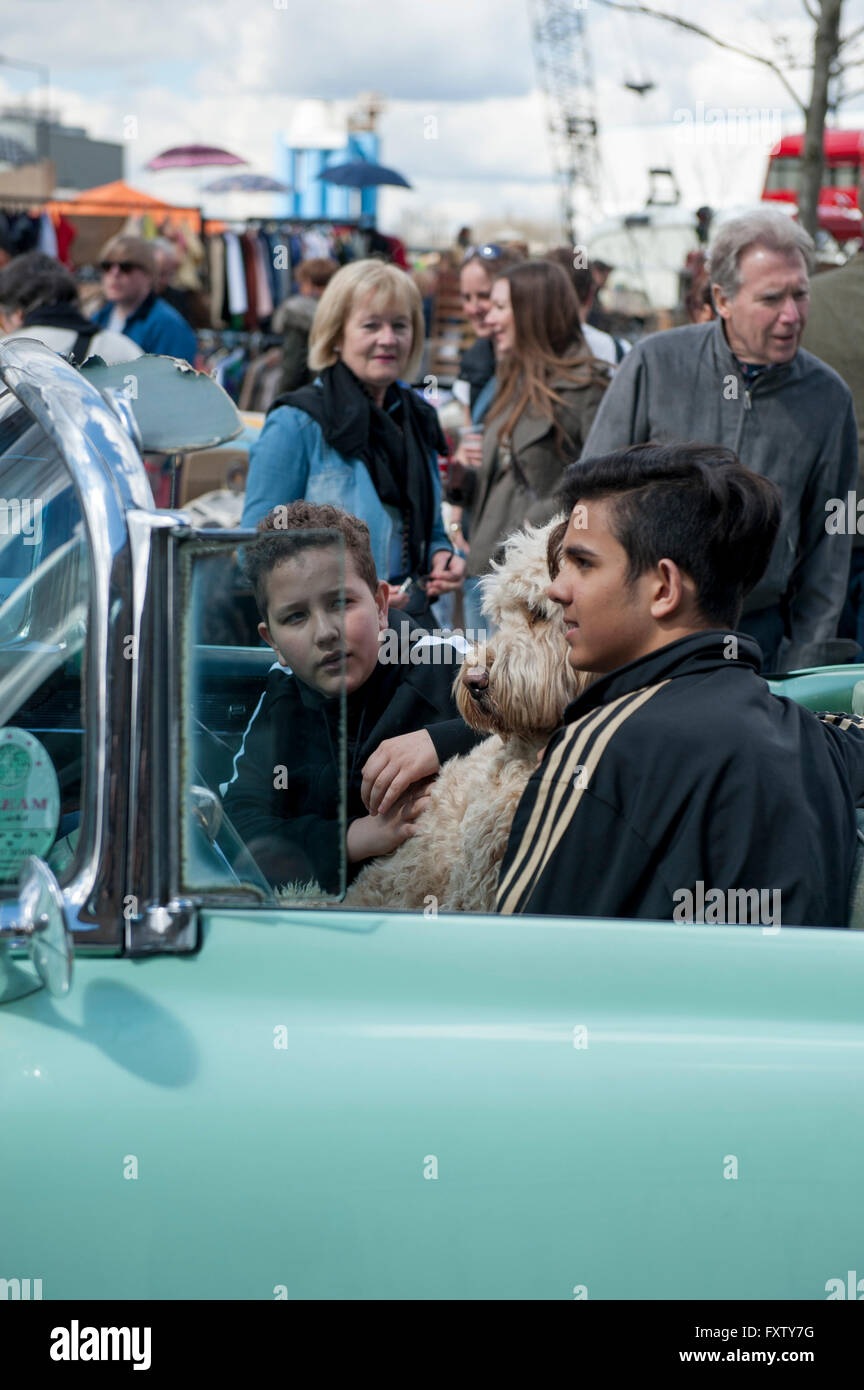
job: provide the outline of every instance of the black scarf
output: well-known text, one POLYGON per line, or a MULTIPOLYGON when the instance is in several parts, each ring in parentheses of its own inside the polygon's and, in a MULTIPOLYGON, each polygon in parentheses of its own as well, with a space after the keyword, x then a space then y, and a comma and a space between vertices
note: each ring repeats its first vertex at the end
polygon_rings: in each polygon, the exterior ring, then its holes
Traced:
POLYGON ((366 464, 380 501, 398 510, 403 518, 402 572, 417 575, 425 573, 435 508, 429 453, 433 450, 446 455, 447 447, 435 410, 412 390, 395 383, 388 388, 383 408, 376 405, 353 372, 340 361, 320 372, 321 386, 306 386, 278 397, 270 407, 270 411, 285 404, 304 411, 320 425, 326 444, 346 458, 360 458, 366 464))
POLYGON ((99 331, 98 325, 92 321, 85 318, 76 304, 72 302, 67 302, 33 309, 23 315, 22 326, 26 328, 30 326, 53 327, 74 332, 76 336, 73 343, 65 356, 73 365, 78 365, 88 357, 92 339, 99 331))
POLYGON ((23 315, 22 326, 34 325, 64 329, 80 334, 85 333, 92 335, 100 331, 98 326, 84 316, 74 302, 67 302, 48 306, 44 305, 28 311, 23 315))

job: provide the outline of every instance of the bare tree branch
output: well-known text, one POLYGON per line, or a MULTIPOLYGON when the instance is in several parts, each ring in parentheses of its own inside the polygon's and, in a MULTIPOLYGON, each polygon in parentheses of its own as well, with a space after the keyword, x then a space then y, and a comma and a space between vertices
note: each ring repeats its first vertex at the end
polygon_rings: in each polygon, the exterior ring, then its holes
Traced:
POLYGON ((840 48, 844 47, 853 41, 863 33, 864 33, 864 23, 848 34, 842 37, 840 44, 840 48))
POLYGON ((676 16, 639 3, 622 3, 618 0, 595 0, 595 3, 614 10, 635 14, 642 14, 665 21, 708 40, 719 47, 735 53, 770 69, 782 84, 798 108, 806 115, 806 106, 788 80, 780 67, 770 59, 718 38, 700 26, 676 16))
POLYGON ((803 5, 808 15, 813 21, 818 23, 818 14, 813 9, 807 0, 802 0, 803 5))

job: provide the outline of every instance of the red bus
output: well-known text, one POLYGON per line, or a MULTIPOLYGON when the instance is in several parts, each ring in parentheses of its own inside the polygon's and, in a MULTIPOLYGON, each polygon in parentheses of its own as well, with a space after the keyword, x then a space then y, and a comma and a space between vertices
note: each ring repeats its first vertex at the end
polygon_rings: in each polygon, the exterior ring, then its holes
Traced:
MULTIPOLYGON (((864 196, 864 130, 825 130, 823 148, 824 157, 823 182, 819 199, 819 224, 840 242, 862 235, 864 196)), ((766 201, 798 202, 804 135, 798 134, 783 137, 771 150, 762 197, 766 201)))

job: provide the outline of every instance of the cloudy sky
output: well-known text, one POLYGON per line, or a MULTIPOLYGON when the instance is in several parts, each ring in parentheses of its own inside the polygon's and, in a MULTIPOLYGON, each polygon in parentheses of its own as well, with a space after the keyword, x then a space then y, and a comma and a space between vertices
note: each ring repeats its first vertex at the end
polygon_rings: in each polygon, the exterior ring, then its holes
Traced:
MULTIPOLYGON (((541 94, 532 50, 530 14, 536 0, 259 0, 125 0, 19 0, 4 13, 2 52, 7 59, 48 65, 53 103, 67 123, 84 125, 92 136, 126 141, 126 178, 140 188, 197 203, 211 170, 197 175, 149 174, 142 166, 160 148, 195 141, 225 145, 245 157, 256 171, 271 172, 275 136, 340 125, 356 94, 375 90, 388 102, 380 123, 383 161, 403 171, 415 190, 383 192, 378 222, 387 230, 425 228, 449 238, 461 222, 554 217, 557 204, 541 94)), ((595 79, 596 108, 602 134, 604 212, 638 209, 644 202, 649 164, 674 166, 686 203, 743 204, 759 196, 768 148, 779 133, 801 125, 792 100, 769 71, 650 18, 614 14, 594 0, 581 0, 595 79), (641 99, 622 85, 630 79, 654 81, 656 89, 641 99), (745 125, 735 113, 744 107, 762 113, 745 125), (724 123, 705 113, 731 112, 724 123)), ((800 0, 727 0, 711 8, 701 0, 666 0, 662 7, 714 29, 720 36, 770 55, 784 39, 792 53, 807 57, 813 27, 800 0)), ((39 79, 35 73, 0 65, 0 102, 37 94, 39 79)), ((864 22, 864 0, 846 0, 844 30, 864 22)), ((842 125, 864 125, 864 99, 860 98, 843 113, 842 125)), ((848 84, 864 87, 864 68, 848 84)), ((221 212, 211 197, 206 210, 221 212)))

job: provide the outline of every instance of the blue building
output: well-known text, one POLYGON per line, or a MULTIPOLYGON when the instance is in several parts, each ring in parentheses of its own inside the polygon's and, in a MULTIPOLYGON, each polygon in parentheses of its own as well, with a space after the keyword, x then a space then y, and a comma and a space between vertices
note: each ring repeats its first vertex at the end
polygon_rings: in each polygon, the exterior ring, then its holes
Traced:
POLYGON ((274 197, 274 216, 281 216, 328 220, 357 220, 361 216, 368 216, 374 221, 377 214, 377 187, 358 190, 336 186, 317 177, 325 168, 364 158, 371 162, 379 162, 379 136, 371 130, 349 133, 345 146, 340 149, 287 146, 283 136, 277 136, 274 154, 274 176, 292 188, 291 193, 274 197))

